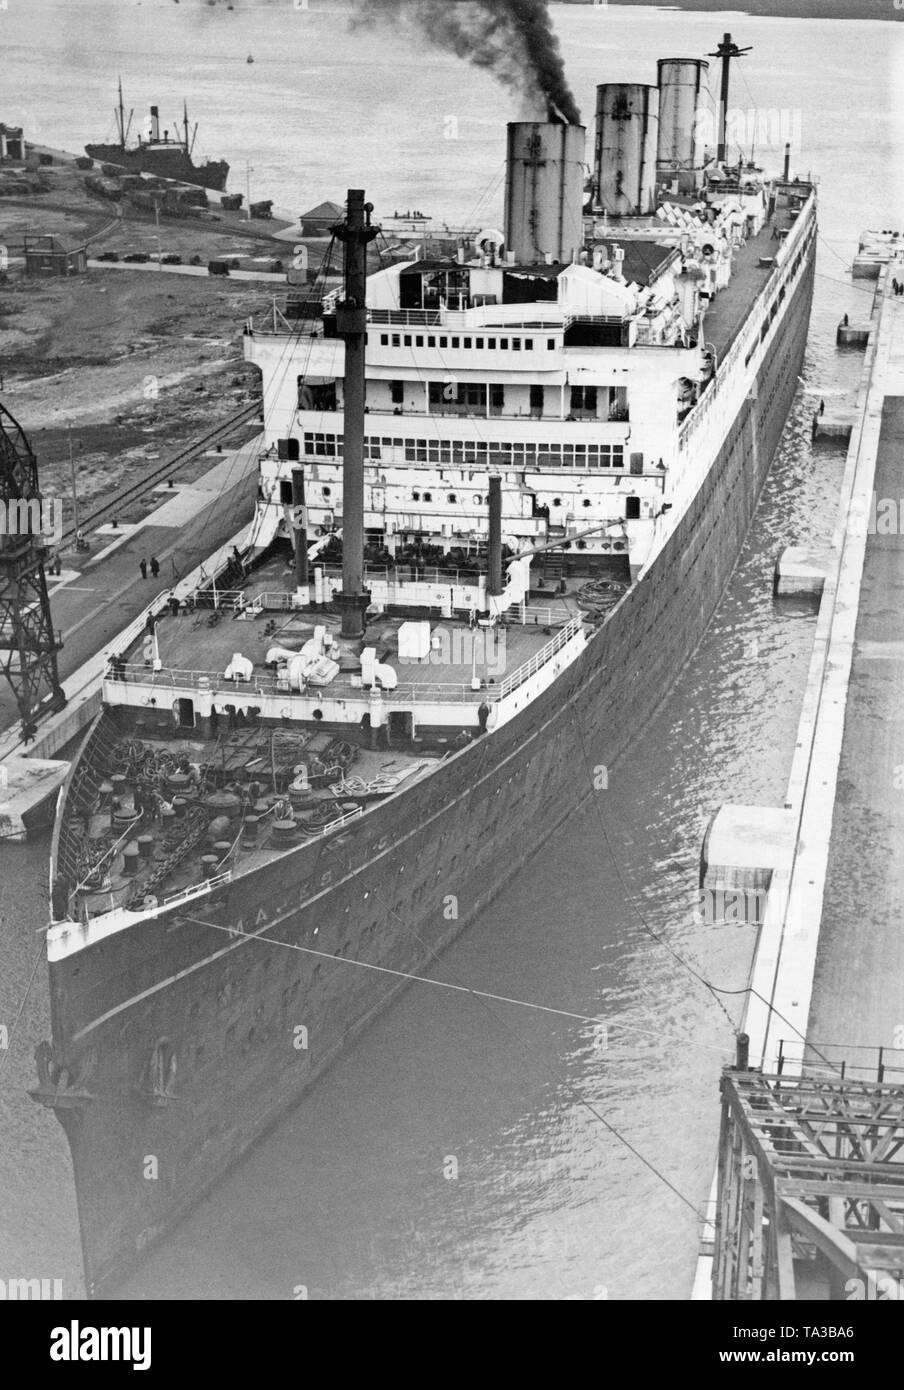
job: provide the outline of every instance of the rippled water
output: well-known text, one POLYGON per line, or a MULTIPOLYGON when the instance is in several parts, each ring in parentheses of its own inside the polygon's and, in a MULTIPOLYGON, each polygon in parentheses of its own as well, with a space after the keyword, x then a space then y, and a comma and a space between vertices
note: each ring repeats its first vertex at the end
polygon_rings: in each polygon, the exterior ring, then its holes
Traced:
MULTIPOLYGON (((860 227, 888 224, 895 205, 891 152, 902 143, 892 84, 902 45, 894 26, 730 18, 738 41, 755 45, 744 78, 762 106, 800 108, 803 149, 797 165, 820 170, 823 237, 811 334, 801 388, 737 572, 699 649, 594 806, 577 815, 444 957, 434 973, 488 991, 608 1021, 607 1051, 589 1023, 413 985, 122 1291, 130 1297, 292 1298, 303 1285, 311 1298, 686 1298, 693 1275, 699 1210, 709 1191, 718 1129, 718 1070, 730 1057, 753 945, 750 928, 695 926, 690 908, 704 826, 722 801, 778 803, 785 789, 813 633, 812 609, 772 602, 771 568, 782 545, 829 536, 843 459, 841 451, 811 450, 809 420, 817 400, 850 400, 862 359, 836 353, 833 332, 842 312, 862 313, 869 291, 844 279, 860 227), (717 1002, 692 970, 725 992, 717 1002)), ((502 122, 518 114, 484 74, 380 35, 348 36, 344 19, 278 10, 211 15, 198 6, 122 5, 100 48, 100 19, 113 11, 95 0, 65 10, 42 2, 31 13, 55 11, 37 49, 34 22, 11 9, 0 20, 11 32, 7 74, 25 104, 41 91, 41 139, 70 146, 105 134, 97 119, 120 70, 135 104, 190 95, 203 118, 208 153, 254 164, 254 187, 299 210, 360 181, 381 210, 413 206, 462 223, 501 174, 502 122), (459 114, 459 140, 443 140, 445 115, 459 114)), ((67 1152, 56 1122, 25 1099, 33 1044, 48 1033, 45 978, 40 963, 10 1052, 0 1055, 0 1233, 17 1273, 77 1280, 77 1237, 67 1152)), ((707 51, 726 26, 719 17, 609 8, 556 10, 570 75, 586 112, 600 79, 652 80, 654 56, 707 51)), ((46 910, 46 849, 0 851, 3 962, 0 1017, 14 1019, 27 987, 46 910)), ((499 190, 486 201, 487 221, 499 219, 499 190)))

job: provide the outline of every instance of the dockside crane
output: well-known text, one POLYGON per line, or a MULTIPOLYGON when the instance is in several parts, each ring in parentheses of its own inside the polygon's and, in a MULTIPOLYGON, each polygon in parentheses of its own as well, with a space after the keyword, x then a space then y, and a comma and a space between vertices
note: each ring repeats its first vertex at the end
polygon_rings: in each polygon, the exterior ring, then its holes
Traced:
POLYGON ((11 685, 21 719, 23 741, 28 742, 36 734, 39 719, 64 707, 66 698, 59 681, 56 656, 63 643, 53 628, 45 572, 46 542, 42 527, 43 508, 39 486, 37 460, 20 425, 0 403, 0 670, 11 685))

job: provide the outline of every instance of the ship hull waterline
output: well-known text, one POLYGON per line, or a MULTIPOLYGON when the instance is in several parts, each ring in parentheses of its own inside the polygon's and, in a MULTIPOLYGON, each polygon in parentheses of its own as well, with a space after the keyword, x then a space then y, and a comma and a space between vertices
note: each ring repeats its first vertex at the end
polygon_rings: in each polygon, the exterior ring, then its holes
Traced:
POLYGON ((225 189, 230 165, 224 161, 211 161, 207 164, 195 165, 189 156, 177 145, 170 151, 125 150, 117 145, 86 145, 86 152, 92 159, 120 167, 125 173, 154 175, 221 192, 225 189))
POLYGON ((50 965, 54 1053, 75 1075, 84 1067, 91 1100, 58 1110, 72 1154, 88 1295, 107 1296, 144 1252, 187 1214, 407 983, 348 963, 356 958, 404 973, 437 974, 435 956, 483 911, 509 879, 592 793, 594 767, 613 768, 662 700, 699 642, 734 569, 792 402, 803 362, 813 284, 812 250, 777 335, 703 485, 653 565, 628 591, 580 656, 546 691, 499 730, 476 740, 409 791, 395 794, 352 829, 300 847, 264 869, 238 877, 222 889, 101 940, 50 965), (176 1060, 170 1093, 150 1095, 142 1079, 162 1040, 176 1060), (457 917, 447 913, 450 896, 457 900, 457 917), (147 1178, 149 1156, 157 1176, 147 1178))

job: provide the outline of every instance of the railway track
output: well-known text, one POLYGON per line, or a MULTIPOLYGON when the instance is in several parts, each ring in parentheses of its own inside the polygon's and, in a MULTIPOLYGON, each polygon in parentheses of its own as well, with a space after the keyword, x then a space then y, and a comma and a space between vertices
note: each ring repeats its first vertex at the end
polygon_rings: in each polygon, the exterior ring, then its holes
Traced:
MULTIPOLYGON (((258 416, 261 408, 258 403, 253 403, 227 417, 215 427, 193 440, 135 482, 121 489, 90 511, 80 515, 78 529, 84 533, 92 529, 141 498, 156 484, 167 479, 179 466, 195 458, 205 448, 226 438, 242 425, 258 416)), ((64 528, 60 542, 61 550, 72 544, 76 536, 76 528, 74 524, 64 528)))

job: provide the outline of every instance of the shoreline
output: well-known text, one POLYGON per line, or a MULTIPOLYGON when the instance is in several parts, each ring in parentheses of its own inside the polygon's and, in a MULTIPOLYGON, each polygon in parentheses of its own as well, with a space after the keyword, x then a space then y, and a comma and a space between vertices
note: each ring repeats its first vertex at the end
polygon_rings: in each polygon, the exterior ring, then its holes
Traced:
POLYGON ((551 4, 582 6, 600 5, 620 9, 650 8, 687 13, 714 13, 735 14, 757 18, 794 19, 899 21, 904 19, 904 10, 897 9, 891 4, 881 6, 881 12, 877 12, 876 0, 842 0, 843 11, 827 13, 825 8, 826 0, 772 0, 744 0, 744 4, 732 4, 725 0, 674 0, 666 5, 659 0, 550 0, 551 4))

